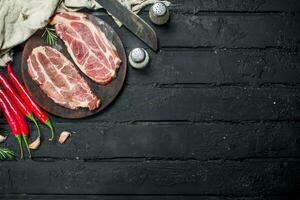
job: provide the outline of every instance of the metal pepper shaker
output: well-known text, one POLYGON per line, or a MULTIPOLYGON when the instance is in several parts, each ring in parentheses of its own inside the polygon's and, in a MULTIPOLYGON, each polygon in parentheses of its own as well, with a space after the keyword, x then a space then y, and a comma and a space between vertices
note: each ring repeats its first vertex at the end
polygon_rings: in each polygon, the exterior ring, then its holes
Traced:
POLYGON ((153 4, 149 11, 149 16, 152 22, 157 25, 162 25, 166 23, 169 20, 170 16, 169 10, 167 6, 163 3, 162 2, 158 2, 154 4, 153 4))
POLYGON ((141 48, 134 48, 129 54, 129 62, 132 67, 137 69, 141 69, 147 66, 148 65, 150 60, 148 52, 145 49, 141 48))

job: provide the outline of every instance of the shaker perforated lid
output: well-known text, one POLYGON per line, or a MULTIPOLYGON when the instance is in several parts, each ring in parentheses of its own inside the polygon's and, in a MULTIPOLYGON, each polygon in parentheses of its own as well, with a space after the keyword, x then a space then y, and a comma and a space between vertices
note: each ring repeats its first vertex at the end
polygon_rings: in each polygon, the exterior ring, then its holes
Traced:
POLYGON ((151 22, 157 25, 162 25, 168 22, 170 17, 170 14, 169 9, 165 4, 161 2, 158 2, 154 4, 153 5, 149 11, 149 15, 151 22))
POLYGON ((152 11, 154 15, 158 16, 162 16, 166 14, 167 12, 167 8, 165 4, 160 2, 155 3, 152 7, 152 11))
POLYGON ((149 54, 148 53, 145 49, 141 48, 134 48, 129 54, 129 62, 132 67, 137 69, 141 69, 145 67, 149 64, 150 60, 149 54))
POLYGON ((133 61, 137 63, 138 63, 142 62, 145 58, 145 53, 143 49, 139 48, 136 48, 132 50, 131 54, 130 54, 133 61))

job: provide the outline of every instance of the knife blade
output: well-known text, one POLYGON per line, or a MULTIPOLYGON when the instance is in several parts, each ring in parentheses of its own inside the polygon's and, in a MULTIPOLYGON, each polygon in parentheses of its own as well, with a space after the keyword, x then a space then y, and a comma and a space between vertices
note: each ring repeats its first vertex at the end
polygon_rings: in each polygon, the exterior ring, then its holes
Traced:
POLYGON ((155 31, 154 31, 150 25, 149 25, 142 19, 138 16, 132 12, 130 11, 118 1, 116 0, 96 0, 103 8, 115 17, 120 21, 122 22, 122 24, 139 38, 146 44, 155 51, 157 51, 158 47, 158 42, 155 31))

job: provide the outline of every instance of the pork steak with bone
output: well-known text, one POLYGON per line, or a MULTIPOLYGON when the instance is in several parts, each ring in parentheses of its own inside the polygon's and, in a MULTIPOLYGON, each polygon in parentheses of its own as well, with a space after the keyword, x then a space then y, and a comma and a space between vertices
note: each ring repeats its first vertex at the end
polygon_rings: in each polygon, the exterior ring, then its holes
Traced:
POLYGON ((88 20, 86 15, 82 13, 70 12, 62 12, 54 15, 53 19, 51 20, 51 24, 55 25, 56 33, 64 42, 70 55, 75 63, 84 74, 94 81, 102 85, 105 85, 112 81, 116 76, 117 71, 120 66, 121 60, 118 55, 116 48, 108 39, 102 30, 92 22, 88 20))
POLYGON ((40 46, 33 49, 30 55, 27 60, 28 72, 31 77, 39 86, 45 94, 49 97, 56 103, 67 108, 73 109, 82 108, 88 108, 89 110, 93 110, 97 109, 100 105, 100 99, 94 94, 89 86, 82 76, 81 76, 76 68, 63 54, 59 52, 55 49, 47 46, 40 46))

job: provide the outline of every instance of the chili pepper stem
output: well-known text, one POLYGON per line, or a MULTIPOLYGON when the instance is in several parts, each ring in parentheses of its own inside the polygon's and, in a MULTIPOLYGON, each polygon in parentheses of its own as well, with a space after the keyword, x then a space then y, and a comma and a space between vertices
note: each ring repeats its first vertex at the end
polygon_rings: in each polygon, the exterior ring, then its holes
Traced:
POLYGON ((49 141, 53 141, 54 137, 54 130, 51 122, 50 119, 47 119, 44 123, 46 126, 50 128, 51 132, 51 138, 49 138, 49 141))
POLYGON ((29 156, 30 159, 31 157, 31 152, 29 148, 28 141, 28 137, 27 136, 23 136, 23 139, 25 143, 29 156))
POLYGON ((23 159, 24 157, 22 145, 21 135, 20 135, 16 136, 16 137, 19 144, 20 152, 20 156, 21 158, 19 159, 23 159))
POLYGON ((37 126, 38 136, 41 137, 40 132, 39 126, 38 125, 36 119, 35 119, 33 114, 31 114, 27 117, 35 124, 36 128, 37 126))

